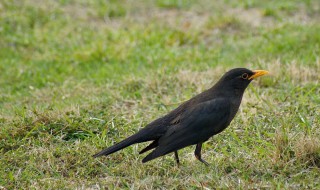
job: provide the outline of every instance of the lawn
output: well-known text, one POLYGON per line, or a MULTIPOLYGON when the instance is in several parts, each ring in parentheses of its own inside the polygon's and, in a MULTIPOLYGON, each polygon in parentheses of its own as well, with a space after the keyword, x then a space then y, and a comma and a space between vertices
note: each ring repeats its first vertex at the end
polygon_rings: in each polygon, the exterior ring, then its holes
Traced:
POLYGON ((0 3, 0 189, 182 189, 320 189, 320 181, 320 0, 284 0, 280 1, 256 0, 237 1, 233 0, 162 0, 147 1, 119 0, 98 0, 94 1, 76 0, 8 0, 0 3), (237 67, 268 70, 271 74, 253 82, 246 91, 238 114, 227 129, 204 144, 203 158, 211 164, 208 168, 193 156, 194 146, 180 150, 181 167, 177 166, 172 154, 144 164, 140 163, 144 155, 137 154, 146 144, 134 145, 107 157, 92 158, 93 154, 131 135, 153 120, 173 109, 184 101, 210 87, 228 70, 237 67))

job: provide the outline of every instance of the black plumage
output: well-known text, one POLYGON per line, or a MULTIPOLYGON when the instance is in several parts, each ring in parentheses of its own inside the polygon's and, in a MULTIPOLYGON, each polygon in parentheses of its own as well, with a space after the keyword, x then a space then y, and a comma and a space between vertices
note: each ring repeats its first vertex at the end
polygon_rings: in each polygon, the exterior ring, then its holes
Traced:
POLYGON ((201 158, 201 148, 203 143, 213 136, 223 131, 230 123, 238 111, 244 91, 253 79, 268 73, 267 71, 259 70, 253 71, 243 68, 237 68, 231 70, 224 74, 220 80, 211 88, 203 92, 183 103, 177 108, 160 118, 155 120, 147 125, 147 126, 128 138, 94 155, 94 157, 111 154, 133 144, 149 141, 154 141, 141 151, 140 154, 155 149, 143 159, 142 162, 146 162, 174 151, 176 160, 179 164, 178 150, 190 145, 196 145, 195 154, 196 158, 206 164, 208 163, 201 158))

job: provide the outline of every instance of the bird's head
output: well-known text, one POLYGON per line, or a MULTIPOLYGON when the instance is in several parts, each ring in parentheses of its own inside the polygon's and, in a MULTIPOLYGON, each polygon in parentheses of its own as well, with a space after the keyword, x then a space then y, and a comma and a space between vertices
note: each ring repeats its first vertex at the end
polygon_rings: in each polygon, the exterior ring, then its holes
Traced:
POLYGON ((244 91, 251 81, 256 78, 262 76, 269 73, 267 72, 269 71, 261 70, 251 70, 244 68, 235 68, 225 73, 218 83, 224 87, 222 88, 229 88, 242 90, 244 91))

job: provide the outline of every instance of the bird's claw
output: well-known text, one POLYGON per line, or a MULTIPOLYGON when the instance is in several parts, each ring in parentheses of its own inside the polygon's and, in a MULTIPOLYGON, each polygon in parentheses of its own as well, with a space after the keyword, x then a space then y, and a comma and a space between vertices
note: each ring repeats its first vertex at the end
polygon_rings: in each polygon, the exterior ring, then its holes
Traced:
POLYGON ((206 165, 207 166, 211 165, 206 161, 202 159, 199 159, 199 161, 200 161, 206 165))
POLYGON ((207 162, 208 161, 203 160, 200 156, 196 155, 195 156, 199 161, 203 163, 207 166, 211 165, 207 162))

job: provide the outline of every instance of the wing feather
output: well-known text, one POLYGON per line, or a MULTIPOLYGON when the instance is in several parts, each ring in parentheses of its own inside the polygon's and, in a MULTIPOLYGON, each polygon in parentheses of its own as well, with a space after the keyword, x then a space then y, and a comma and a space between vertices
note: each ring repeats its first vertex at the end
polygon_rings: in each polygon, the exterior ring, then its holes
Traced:
POLYGON ((229 119, 230 111, 230 102, 223 98, 218 98, 220 99, 215 99, 205 102, 200 103, 193 107, 193 108, 182 113, 179 119, 180 121, 178 124, 173 126, 159 139, 157 148, 143 159, 143 163, 153 159, 158 157, 180 149, 190 145, 205 141, 212 136, 220 132, 226 128, 230 123, 229 119))

